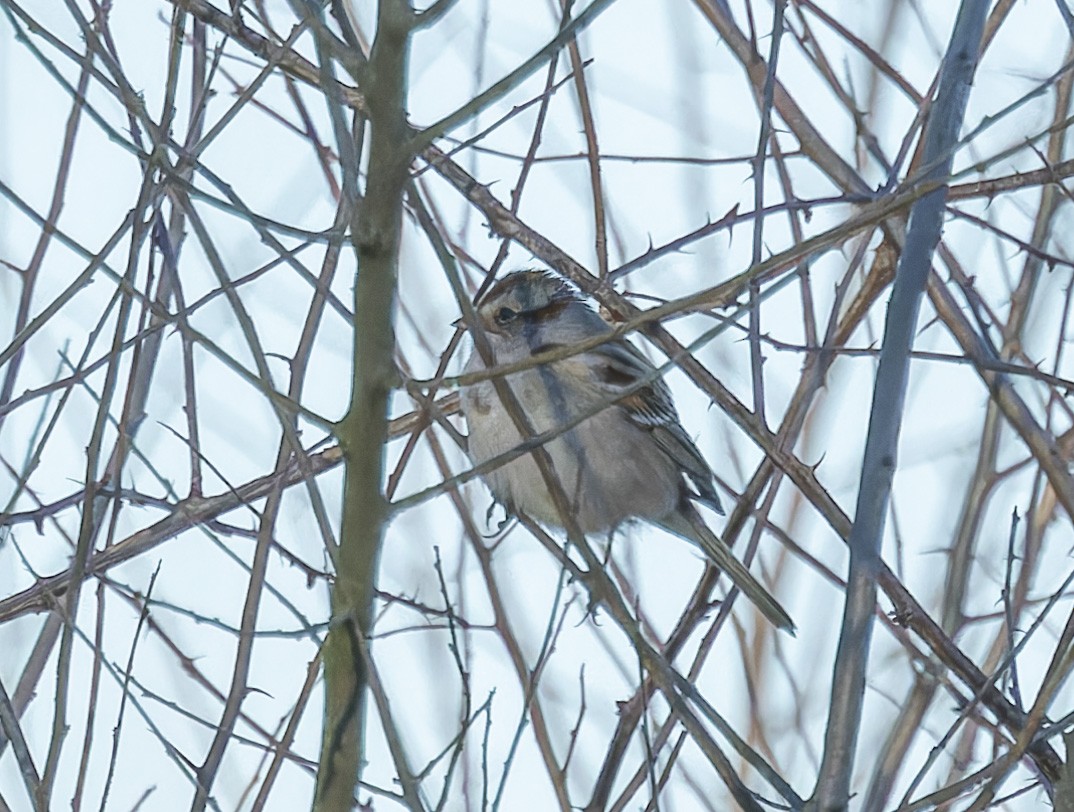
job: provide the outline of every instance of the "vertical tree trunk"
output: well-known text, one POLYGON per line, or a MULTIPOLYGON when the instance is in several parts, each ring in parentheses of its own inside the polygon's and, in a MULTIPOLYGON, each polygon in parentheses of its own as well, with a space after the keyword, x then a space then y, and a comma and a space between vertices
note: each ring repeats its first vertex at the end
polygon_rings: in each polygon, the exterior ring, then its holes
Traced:
POLYGON ((413 15, 406 0, 382 0, 379 7, 376 38, 363 76, 370 121, 370 148, 366 193, 356 212, 351 231, 358 262, 355 290, 354 360, 351 403, 338 428, 346 462, 342 527, 332 597, 332 626, 325 647, 325 710, 323 738, 314 807, 317 812, 339 812, 353 808, 355 790, 364 759, 365 693, 369 678, 363 652, 371 632, 376 577, 387 512, 382 485, 390 392, 395 380, 393 320, 395 305, 403 194, 410 160, 405 111, 407 54, 413 15))

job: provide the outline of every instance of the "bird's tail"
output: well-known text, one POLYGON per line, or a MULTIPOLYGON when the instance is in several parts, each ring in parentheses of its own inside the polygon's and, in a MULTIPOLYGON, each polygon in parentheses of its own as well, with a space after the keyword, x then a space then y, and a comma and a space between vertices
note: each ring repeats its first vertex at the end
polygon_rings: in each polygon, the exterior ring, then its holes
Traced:
POLYGON ((788 614, 770 593, 752 575, 749 571, 734 555, 728 546, 709 529, 702 518, 692 506, 688 506, 657 523, 667 530, 698 545, 715 565, 723 571, 735 585, 762 613, 776 627, 794 635, 796 627, 788 614))

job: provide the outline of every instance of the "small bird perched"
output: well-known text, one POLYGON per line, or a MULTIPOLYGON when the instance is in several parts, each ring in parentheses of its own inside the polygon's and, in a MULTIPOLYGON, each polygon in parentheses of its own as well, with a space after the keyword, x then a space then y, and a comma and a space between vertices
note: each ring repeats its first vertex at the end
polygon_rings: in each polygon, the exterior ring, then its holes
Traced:
MULTIPOLYGON (((558 360, 509 373, 504 377, 535 434, 557 433, 544 444, 577 528, 584 533, 610 533, 628 520, 643 519, 698 545, 775 626, 793 633, 795 626, 785 611, 705 523, 693 503, 700 502, 723 514, 708 464, 681 425, 669 389, 650 362, 626 340, 614 337, 605 343, 558 360)), ((483 334, 491 354, 491 367, 522 363, 541 353, 572 346, 612 332, 612 328, 585 302, 580 292, 563 280, 545 272, 528 270, 509 274, 492 287, 477 306, 478 323, 468 329, 483 334)), ((469 453, 477 465, 513 451, 525 440, 490 379, 462 388, 461 404, 469 429, 469 453)), ((489 470, 483 477, 495 497, 512 513, 519 510, 546 525, 561 528, 566 524, 531 452, 489 470)), ((488 368, 476 346, 465 369, 470 373, 488 368)))

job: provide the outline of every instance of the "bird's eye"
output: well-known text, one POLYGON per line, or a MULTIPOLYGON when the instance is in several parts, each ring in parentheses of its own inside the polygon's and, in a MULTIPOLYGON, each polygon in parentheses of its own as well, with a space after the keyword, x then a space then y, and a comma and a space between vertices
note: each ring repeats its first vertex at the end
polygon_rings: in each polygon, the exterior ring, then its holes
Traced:
POLYGON ((495 315, 495 319, 498 323, 503 324, 507 323, 515 319, 518 314, 515 310, 507 307, 501 307, 495 315))

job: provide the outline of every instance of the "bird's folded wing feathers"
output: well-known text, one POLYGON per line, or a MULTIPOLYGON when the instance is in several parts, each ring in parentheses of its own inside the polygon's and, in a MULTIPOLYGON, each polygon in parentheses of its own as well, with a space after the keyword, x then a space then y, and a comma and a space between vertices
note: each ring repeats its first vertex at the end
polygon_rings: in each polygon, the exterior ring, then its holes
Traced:
POLYGON ((598 360, 593 370, 597 384, 611 395, 628 390, 617 402, 632 422, 650 431, 654 441, 682 470, 690 479, 699 492, 699 498, 720 514, 724 512, 713 486, 711 470, 694 442, 682 427, 667 384, 659 377, 654 377, 655 367, 630 344, 620 339, 600 346, 593 353, 598 360), (629 391, 644 379, 651 379, 640 388, 629 391))

